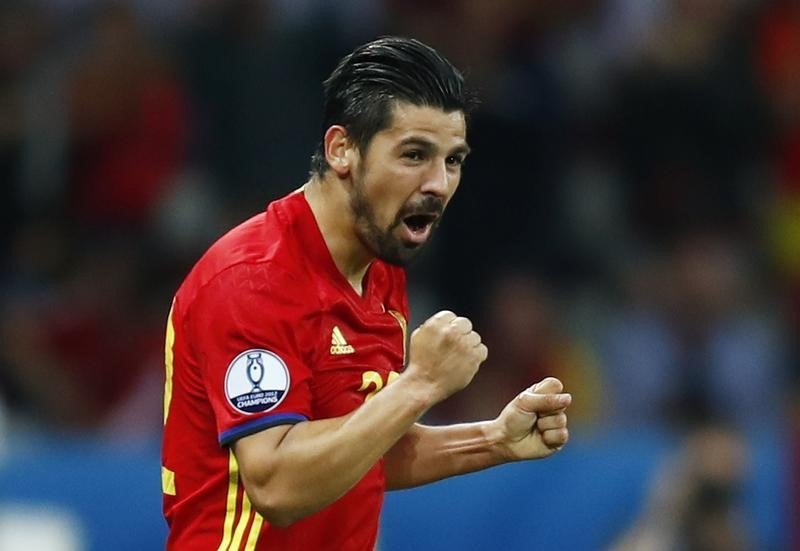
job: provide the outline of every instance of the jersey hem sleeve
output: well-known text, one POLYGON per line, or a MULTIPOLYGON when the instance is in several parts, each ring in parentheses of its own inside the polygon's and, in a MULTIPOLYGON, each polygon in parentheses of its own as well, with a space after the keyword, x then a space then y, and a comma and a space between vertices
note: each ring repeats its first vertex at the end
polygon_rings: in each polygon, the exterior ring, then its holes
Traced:
POLYGON ((219 440, 220 446, 227 446, 241 438, 275 426, 290 424, 295 424, 309 420, 305 415, 292 413, 282 413, 259 418, 242 424, 223 432, 219 436, 219 440))

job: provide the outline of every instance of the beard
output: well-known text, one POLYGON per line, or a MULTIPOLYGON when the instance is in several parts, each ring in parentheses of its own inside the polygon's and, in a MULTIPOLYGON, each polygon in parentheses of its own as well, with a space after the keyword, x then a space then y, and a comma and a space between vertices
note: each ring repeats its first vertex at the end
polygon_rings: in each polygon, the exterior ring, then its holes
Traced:
POLYGON ((421 200, 414 203, 406 203, 398 212, 393 222, 387 228, 382 228, 378 225, 374 209, 365 194, 365 184, 362 177, 353 180, 353 186, 350 196, 350 204, 354 217, 356 234, 360 241, 378 258, 390 264, 402 267, 407 265, 423 248, 424 244, 406 242, 396 236, 395 232, 404 222, 407 217, 420 213, 436 213, 436 219, 432 224, 431 231, 435 230, 441 219, 445 204, 441 198, 429 195, 424 196, 421 200))

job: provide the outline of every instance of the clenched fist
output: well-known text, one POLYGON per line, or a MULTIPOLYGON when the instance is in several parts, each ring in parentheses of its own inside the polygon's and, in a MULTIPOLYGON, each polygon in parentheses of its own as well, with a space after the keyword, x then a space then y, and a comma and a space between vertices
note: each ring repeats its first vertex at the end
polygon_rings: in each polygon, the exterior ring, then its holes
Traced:
POLYGON ((491 424, 492 439, 498 447, 503 458, 507 461, 542 458, 553 454, 565 445, 569 437, 566 410, 571 403, 571 395, 563 392, 563 384, 557 378, 549 377, 525 390, 505 406, 500 414, 491 424))
POLYGON ((431 404, 436 403, 467 386, 474 376, 482 362, 486 359, 488 352, 479 334, 475 332, 469 319, 458 316, 450 311, 441 311, 431 317, 412 333, 410 341, 410 351, 409 364, 405 373, 407 377, 421 380, 431 392, 431 404))

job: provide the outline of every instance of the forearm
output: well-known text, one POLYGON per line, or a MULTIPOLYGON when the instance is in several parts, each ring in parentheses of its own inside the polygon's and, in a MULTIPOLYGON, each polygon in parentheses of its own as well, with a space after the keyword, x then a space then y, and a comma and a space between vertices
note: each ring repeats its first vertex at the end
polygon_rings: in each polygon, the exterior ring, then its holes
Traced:
POLYGON ((547 378, 521 393, 508 403, 496 419, 482 422, 438 427, 415 425, 386 455, 387 489, 399 489, 412 487, 456 475, 472 472, 510 461, 540 459, 551 455, 563 447, 569 436, 565 411, 571 402, 571 395, 562 392, 563 384, 555 378, 547 378))
MULTIPOLYGON (((352 413, 344 417, 299 423, 288 430, 274 450, 267 454, 257 454, 245 459, 249 464, 242 472, 246 488, 256 508, 275 524, 287 524, 320 510, 340 497, 357 483, 366 473, 414 424, 430 405, 428 400, 415 388, 400 380, 386 388, 352 413)), ((234 448, 238 458, 240 454, 239 448, 234 448)))
POLYGON ((413 487, 449 477, 485 469, 502 463, 506 461, 496 446, 496 430, 491 421, 444 426, 426 426, 417 424, 385 455, 387 483, 387 489, 393 490, 413 487))

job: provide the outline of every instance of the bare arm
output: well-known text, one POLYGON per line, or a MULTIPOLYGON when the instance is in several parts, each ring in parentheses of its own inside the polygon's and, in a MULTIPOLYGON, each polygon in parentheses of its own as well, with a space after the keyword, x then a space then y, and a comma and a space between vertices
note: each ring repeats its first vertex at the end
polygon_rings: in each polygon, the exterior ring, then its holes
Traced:
POLYGON ((273 525, 286 526, 325 507, 343 495, 408 431, 428 408, 468 384, 486 356, 486 349, 467 318, 458 318, 451 312, 441 312, 430 319, 412 335, 412 345, 409 366, 398 379, 352 413, 342 417, 304 422, 296 425, 275 427, 243 438, 232 444, 244 485, 254 508, 273 525))
POLYGON ((392 490, 413 487, 458 474, 463 474, 487 468, 504 462, 492 444, 491 438, 487 433, 487 422, 436 427, 417 424, 410 429, 385 456, 385 463, 388 489, 392 490))
POLYGON ((496 420, 438 427, 415 424, 385 456, 388 489, 403 489, 458 475, 476 471, 511 461, 542 458, 553 454, 565 444, 568 438, 567 421, 564 411, 571 401, 571 395, 561 393, 563 386, 557 379, 549 378, 526 390, 509 403, 496 420))
POLYGON ((414 383, 402 377, 348 416, 276 427, 242 438, 233 444, 243 482, 253 505, 272 524, 286 526, 299 519, 319 510, 337 499, 358 482, 378 460, 414 423, 428 407, 429 401, 414 383))

